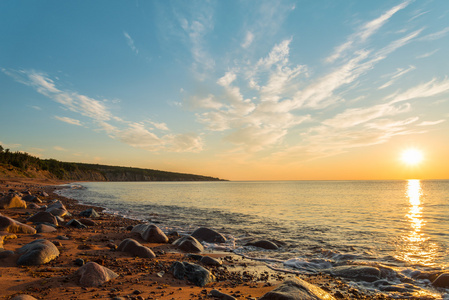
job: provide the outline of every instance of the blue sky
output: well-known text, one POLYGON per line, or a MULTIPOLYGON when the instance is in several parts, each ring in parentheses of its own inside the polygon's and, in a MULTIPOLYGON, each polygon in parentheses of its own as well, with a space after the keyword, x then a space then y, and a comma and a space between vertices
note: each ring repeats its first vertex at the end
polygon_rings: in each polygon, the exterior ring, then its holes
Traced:
POLYGON ((18 1, 0 1, 0 143, 11 150, 21 150, 44 158, 160 169, 209 175, 231 179, 319 179, 400 178, 405 172, 397 162, 400 150, 407 147, 420 148, 428 160, 421 176, 432 178, 449 176, 442 171, 443 149, 448 146, 449 88, 449 1, 423 1, 18 1))

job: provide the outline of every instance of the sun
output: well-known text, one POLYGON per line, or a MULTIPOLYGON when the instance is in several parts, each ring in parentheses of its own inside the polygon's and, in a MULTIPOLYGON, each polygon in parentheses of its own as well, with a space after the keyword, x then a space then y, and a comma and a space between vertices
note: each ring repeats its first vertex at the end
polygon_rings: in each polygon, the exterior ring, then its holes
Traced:
POLYGON ((405 164, 410 165, 416 165, 423 161, 423 156, 422 151, 419 150, 414 148, 410 148, 403 151, 401 155, 401 159, 405 164))

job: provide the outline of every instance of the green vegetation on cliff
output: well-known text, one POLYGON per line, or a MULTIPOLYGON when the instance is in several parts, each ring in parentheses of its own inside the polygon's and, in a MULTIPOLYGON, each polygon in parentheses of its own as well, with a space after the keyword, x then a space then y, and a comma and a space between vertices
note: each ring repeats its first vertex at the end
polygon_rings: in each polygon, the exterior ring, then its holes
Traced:
POLYGON ((148 169, 91 164, 63 162, 53 159, 41 159, 24 152, 12 152, 8 149, 4 149, 0 144, 0 166, 6 168, 5 172, 14 170, 16 174, 20 173, 21 176, 27 177, 31 177, 41 176, 47 178, 66 180, 95 181, 217 181, 221 179, 212 177, 163 171, 148 169))

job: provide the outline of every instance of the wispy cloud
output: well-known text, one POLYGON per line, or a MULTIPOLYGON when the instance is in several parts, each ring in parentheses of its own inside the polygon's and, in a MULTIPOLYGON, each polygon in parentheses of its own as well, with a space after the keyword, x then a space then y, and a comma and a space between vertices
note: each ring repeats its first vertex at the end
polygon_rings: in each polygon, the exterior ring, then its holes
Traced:
POLYGON ((247 31, 245 38, 241 46, 244 48, 248 48, 252 43, 254 39, 254 35, 251 31, 247 31))
POLYGON ((383 89, 388 87, 398 80, 398 78, 406 74, 411 71, 416 69, 416 67, 414 66, 408 66, 410 67, 406 69, 402 68, 398 68, 395 73, 383 76, 391 79, 378 88, 379 89, 383 89))
POLYGON ((136 46, 135 47, 134 41, 129 34, 125 31, 123 33, 125 38, 128 45, 135 54, 138 54, 139 52, 139 51, 136 46))
POLYGON ((433 55, 439 51, 439 49, 435 49, 435 50, 425 53, 416 57, 418 59, 425 58, 429 57, 433 55))
POLYGON ((447 27, 437 32, 423 36, 421 39, 420 37, 420 41, 431 41, 436 40, 442 38, 448 34, 449 32, 449 27, 447 27))
POLYGON ((399 11, 407 7, 411 1, 405 1, 400 4, 394 7, 387 11, 379 17, 368 22, 361 26, 359 30, 355 33, 349 36, 347 40, 342 44, 335 48, 333 53, 328 57, 326 59, 327 62, 333 62, 340 58, 348 51, 352 49, 359 44, 363 43, 370 37, 378 31, 390 18, 399 11))
POLYGON ((80 120, 75 119, 67 117, 63 117, 55 116, 54 118, 63 122, 74 125, 81 126, 82 126, 82 124, 80 120))
MULTIPOLYGON (((119 140, 131 146, 151 151, 158 151, 163 150, 177 152, 197 152, 202 150, 203 146, 202 138, 198 134, 187 133, 175 134, 171 133, 160 135, 152 132, 151 129, 155 129, 163 131, 169 131, 167 125, 162 122, 147 121, 146 124, 143 122, 130 122, 112 114, 107 105, 108 100, 98 100, 81 94, 77 92, 65 90, 57 87, 55 81, 46 74, 32 70, 22 70, 18 71, 2 69, 3 72, 13 78, 17 81, 33 88, 39 93, 45 96, 59 104, 65 109, 71 111, 89 119, 97 127, 95 130, 105 131, 109 137, 119 140)), ((82 121, 67 117, 55 116, 55 119, 74 125, 83 126, 82 121)))
POLYGON ((59 151, 66 151, 68 150, 60 146, 54 146, 53 149, 59 151))

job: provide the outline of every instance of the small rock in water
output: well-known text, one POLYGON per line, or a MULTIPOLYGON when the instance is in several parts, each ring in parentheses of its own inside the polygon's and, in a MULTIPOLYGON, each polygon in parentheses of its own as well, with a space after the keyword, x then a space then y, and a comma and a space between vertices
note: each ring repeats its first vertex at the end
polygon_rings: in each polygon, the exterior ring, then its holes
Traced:
POLYGON ((190 236, 185 236, 181 238, 172 243, 176 246, 181 250, 187 252, 199 253, 203 251, 205 249, 204 248, 194 237, 190 236))
POLYGON ((253 246, 269 250, 275 250, 279 248, 276 244, 270 241, 266 240, 261 240, 259 241, 258 241, 246 244, 246 246, 253 246))
POLYGON ((440 275, 432 282, 432 286, 444 288, 449 288, 449 273, 444 273, 440 275))
POLYGON ((202 227, 197 229, 190 235, 200 241, 204 241, 210 243, 224 243, 226 242, 226 238, 221 234, 214 230, 208 228, 202 227))

